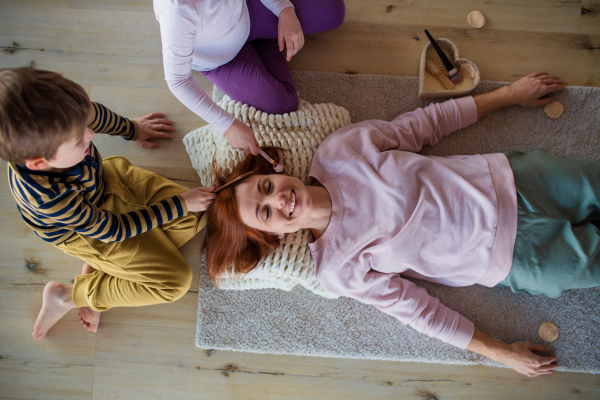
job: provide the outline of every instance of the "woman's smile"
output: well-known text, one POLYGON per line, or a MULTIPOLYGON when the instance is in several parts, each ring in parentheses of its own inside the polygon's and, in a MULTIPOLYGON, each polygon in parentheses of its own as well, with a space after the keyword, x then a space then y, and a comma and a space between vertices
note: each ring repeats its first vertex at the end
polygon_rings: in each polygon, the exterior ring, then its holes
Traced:
POLYGON ((237 197, 245 200, 238 203, 238 209, 243 222, 250 227, 271 232, 284 233, 294 232, 303 228, 302 224, 310 213, 312 202, 305 185, 299 179, 285 175, 275 174, 271 175, 254 175, 249 177, 235 188, 237 197))
POLYGON ((291 217, 294 211, 296 203, 296 194, 294 190, 292 188, 291 192, 290 201, 289 212, 289 216, 291 217))

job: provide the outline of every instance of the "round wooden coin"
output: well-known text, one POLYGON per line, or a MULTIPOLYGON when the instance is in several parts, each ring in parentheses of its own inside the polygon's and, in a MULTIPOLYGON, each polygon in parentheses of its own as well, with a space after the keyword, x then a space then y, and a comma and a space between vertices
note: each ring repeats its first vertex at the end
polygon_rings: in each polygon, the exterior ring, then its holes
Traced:
POLYGON ((564 110, 564 109, 563 105, 559 102, 555 100, 544 107, 544 110, 547 115, 552 118, 559 118, 562 114, 564 110))
POLYGON ((485 24, 486 23, 486 19, 484 15, 479 11, 472 11, 468 16, 468 23, 473 27, 478 29, 482 28, 485 24))
POLYGON ((464 76, 473 79, 475 76, 475 71, 474 67, 470 64, 465 62, 466 63, 461 64, 460 66, 460 70, 463 75, 464 76))
POLYGON ((544 322, 540 327, 538 333, 541 339, 547 342, 551 342, 555 341, 558 337, 558 328, 554 323, 550 322, 544 322))

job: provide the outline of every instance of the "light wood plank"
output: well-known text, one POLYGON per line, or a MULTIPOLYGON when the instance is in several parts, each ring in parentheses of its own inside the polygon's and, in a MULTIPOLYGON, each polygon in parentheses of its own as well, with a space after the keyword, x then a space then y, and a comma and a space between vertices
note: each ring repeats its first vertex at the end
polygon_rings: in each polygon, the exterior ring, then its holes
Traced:
POLYGON ((15 6, 23 7, 40 8, 68 8, 68 0, 29 0, 25 1, 21 0, 3 0, 0 5, 0 9, 4 7, 15 6))
MULTIPOLYGON (((582 0, 581 5, 581 33, 584 34, 596 35, 600 35, 600 1, 596 0, 582 0)), ((598 51, 600 48, 598 41, 595 45, 591 42, 590 51, 598 51)))
POLYGON ((507 0, 499 0, 484 2, 473 0, 457 2, 442 2, 435 0, 416 1, 394 0, 370 0, 367 8, 362 1, 346 1, 346 22, 356 22, 392 26, 413 25, 422 29, 429 28, 433 33, 439 28, 454 28, 476 30, 468 24, 467 17, 472 10, 478 10, 486 16, 486 24, 481 30, 507 30, 535 32, 579 33, 580 6, 579 2, 573 2, 538 0, 523 1, 507 0))
MULTIPOLYGON (((95 366, 95 349, 96 337, 92 334, 84 334, 73 335, 74 330, 83 330, 79 322, 65 321, 53 329, 43 341, 36 342, 30 337, 34 320, 26 318, 3 318, 0 327, 0 359, 0 397, 20 399, 91 399, 95 366), (4 339, 10 337, 10 342, 4 339)), ((14 305, 20 308, 20 303, 14 305)))
POLYGON ((149 13, 139 13, 133 20, 130 12, 104 10, 96 10, 92 11, 77 9, 63 9, 51 7, 32 8, 12 7, 8 6, 2 8, 2 14, 0 18, 3 28, 0 32, 0 39, 3 43, 18 42, 22 48, 44 49, 44 51, 55 51, 65 53, 78 53, 142 57, 153 56, 161 56, 161 47, 158 24, 153 14, 149 13), (18 29, 26 25, 29 29, 18 29))
POLYGON ((265 355, 201 350, 192 351, 193 339, 180 329, 163 328, 159 330, 123 325, 98 334, 97 366, 95 377, 95 394, 103 398, 124 395, 121 390, 117 391, 105 383, 117 380, 120 388, 129 386, 125 383, 134 377, 133 370, 144 371, 144 376, 151 377, 151 387, 142 389, 144 394, 161 393, 168 388, 176 389, 169 394, 175 398, 185 398, 186 393, 192 393, 202 399, 365 399, 421 398, 424 393, 439 394, 445 399, 464 399, 466 387, 470 398, 501 399, 512 398, 529 398, 529 393, 536 393, 536 398, 587 398, 591 399, 600 393, 594 376, 582 374, 562 374, 534 379, 518 376, 511 370, 479 366, 456 366, 432 373, 432 365, 423 363, 404 363, 364 360, 265 355), (489 387, 507 379, 519 384, 498 392, 490 392, 489 387), (145 336, 145 344, 143 348, 135 344, 140 336, 145 336), (153 355, 152 361, 146 356, 150 350, 153 355), (128 372, 126 365, 136 365, 128 372))
POLYGON ((164 77, 161 57, 146 57, 122 56, 76 53, 64 53, 60 51, 52 51, 27 48, 22 48, 14 53, 0 53, 0 63, 3 68, 11 68, 27 66, 33 66, 37 68, 55 71, 82 85, 94 85, 105 86, 161 88, 168 89, 164 77))
POLYGON ((131 11, 142 12, 153 12, 152 1, 140 0, 68 0, 68 4, 69 8, 75 8, 97 10, 131 11))
MULTIPOLYGON (((569 85, 600 86, 600 52, 588 49, 600 44, 600 36, 510 31, 478 31, 466 29, 451 29, 437 28, 437 37, 450 38, 458 46, 461 57, 469 59, 478 65, 483 79, 501 81, 514 81, 520 77, 537 70, 543 70, 560 76, 569 85)), ((417 76, 420 55, 428 40, 421 28, 368 25, 346 21, 339 29, 328 33, 308 36, 303 50, 294 57, 290 64, 292 68, 302 70, 324 70, 341 73, 369 73, 389 75, 402 75, 417 76), (321 60, 332 57, 331 50, 335 46, 335 63, 323 64, 321 60)))

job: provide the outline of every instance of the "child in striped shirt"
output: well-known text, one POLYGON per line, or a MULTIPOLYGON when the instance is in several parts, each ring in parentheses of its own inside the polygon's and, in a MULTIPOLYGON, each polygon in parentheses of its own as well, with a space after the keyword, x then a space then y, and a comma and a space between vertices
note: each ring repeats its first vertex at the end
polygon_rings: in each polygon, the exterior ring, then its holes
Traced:
POLYGON ((29 68, 0 70, 0 157, 8 162, 8 177, 11 190, 24 221, 42 239, 69 254, 84 260, 82 274, 76 276, 73 286, 51 281, 44 287, 42 307, 33 330, 34 340, 42 339, 50 328, 72 308, 79 308, 80 321, 88 331, 97 331, 101 311, 118 306, 140 306, 176 301, 188 291, 192 276, 191 270, 178 249, 205 226, 204 212, 215 197, 211 188, 188 189, 155 174, 133 166, 123 157, 110 157, 103 160, 91 140, 96 132, 124 138, 144 147, 157 147, 147 139, 159 137, 172 138, 172 122, 157 113, 132 120, 119 116, 100 104, 91 102, 87 94, 81 86, 56 73, 29 68))

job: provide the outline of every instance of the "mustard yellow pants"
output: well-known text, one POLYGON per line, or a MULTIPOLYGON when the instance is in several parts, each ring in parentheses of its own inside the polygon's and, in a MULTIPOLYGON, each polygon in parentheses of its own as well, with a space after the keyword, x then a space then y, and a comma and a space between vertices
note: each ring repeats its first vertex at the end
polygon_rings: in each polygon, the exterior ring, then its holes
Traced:
MULTIPOLYGON (((56 246, 68 254, 83 260, 97 270, 93 273, 76 276, 73 289, 73 301, 77 307, 89 306, 96 311, 103 311, 113 307, 138 306, 172 302, 182 297, 188 291, 192 277, 192 271, 178 249, 195 235, 205 226, 206 218, 202 213, 190 213, 186 216, 161 225, 154 229, 120 242, 104 243, 98 240, 76 234, 65 242, 56 246)), ((100 208, 118 214, 122 214, 150 206, 170 197, 186 192, 188 189, 156 174, 133 166, 123 157, 112 157, 103 160, 103 169, 105 184, 104 200, 100 208)))

